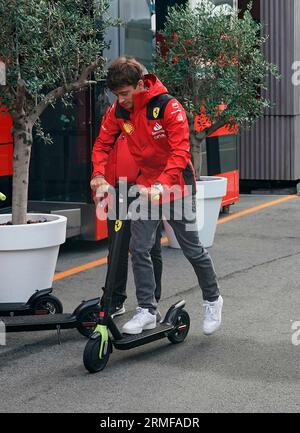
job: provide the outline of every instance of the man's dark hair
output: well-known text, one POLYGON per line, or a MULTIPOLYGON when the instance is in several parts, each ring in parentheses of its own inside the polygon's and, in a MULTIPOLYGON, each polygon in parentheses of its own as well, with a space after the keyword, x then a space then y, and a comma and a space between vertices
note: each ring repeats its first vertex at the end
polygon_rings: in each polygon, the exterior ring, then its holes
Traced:
POLYGON ((115 90, 122 87, 127 86, 132 86, 136 87, 139 81, 139 80, 143 80, 144 68, 136 59, 124 56, 114 60, 108 69, 107 78, 107 85, 110 90, 115 90))

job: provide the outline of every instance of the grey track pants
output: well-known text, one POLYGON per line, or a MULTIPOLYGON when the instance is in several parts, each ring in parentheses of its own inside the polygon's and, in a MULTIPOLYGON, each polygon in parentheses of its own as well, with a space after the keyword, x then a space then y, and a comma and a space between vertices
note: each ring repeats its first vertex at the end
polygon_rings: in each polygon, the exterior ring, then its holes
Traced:
MULTIPOLYGON (((190 196, 190 205, 185 212, 178 217, 175 203, 170 203, 170 211, 167 219, 174 231, 177 239, 185 256, 192 265, 197 276, 204 300, 215 301, 219 295, 219 287, 213 263, 207 251, 200 242, 196 225, 195 214, 195 209, 196 203, 195 196, 190 196)), ((156 287, 152 262, 151 260, 150 251, 155 241, 156 230, 160 220, 159 216, 155 219, 148 219, 140 218, 131 222, 131 231, 130 250, 132 258, 132 262, 138 305, 143 308, 147 308, 154 313, 157 307, 157 303, 154 296, 155 288, 156 287)))

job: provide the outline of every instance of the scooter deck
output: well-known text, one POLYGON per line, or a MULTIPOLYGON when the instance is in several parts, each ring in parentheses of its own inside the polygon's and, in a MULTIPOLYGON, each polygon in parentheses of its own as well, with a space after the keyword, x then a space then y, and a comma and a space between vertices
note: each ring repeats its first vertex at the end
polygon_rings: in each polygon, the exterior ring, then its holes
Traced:
POLYGON ((154 329, 150 330, 146 330, 139 334, 132 335, 128 334, 122 334, 123 338, 119 340, 112 339, 112 344, 113 342, 114 347, 120 350, 127 350, 133 348, 167 337, 169 333, 175 329, 173 324, 158 324, 154 329))
POLYGON ((0 317, 0 319, 4 324, 6 328, 6 332, 19 332, 28 331, 51 330, 55 330, 58 326, 62 329, 67 329, 74 328, 78 325, 76 318, 73 314, 49 314, 45 315, 33 315, 23 316, 5 317, 0 317))

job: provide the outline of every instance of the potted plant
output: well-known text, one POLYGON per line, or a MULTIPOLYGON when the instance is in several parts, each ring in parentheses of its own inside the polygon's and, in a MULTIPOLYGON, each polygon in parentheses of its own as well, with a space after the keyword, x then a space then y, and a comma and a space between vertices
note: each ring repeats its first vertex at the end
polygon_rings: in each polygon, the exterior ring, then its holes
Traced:
POLYGON ((46 0, 0 0, 0 59, 5 64, 6 76, 0 86, 0 105, 10 112, 13 122, 12 132, 14 141, 13 170, 12 214, 0 215, 0 259, 1 265, 0 302, 26 302, 32 293, 51 286, 60 244, 65 241, 66 231, 66 218, 58 215, 49 215, 27 214, 28 186, 31 149, 33 141, 33 133, 45 138, 40 123, 40 117, 47 107, 59 99, 68 104, 72 93, 85 89, 92 84, 91 78, 96 79, 102 77, 104 62, 101 53, 107 45, 104 41, 105 30, 114 22, 105 16, 110 1, 60 0, 54 2, 46 0))
MULTIPOLYGON (((199 220, 202 227, 199 232, 200 238, 206 247, 212 245, 222 197, 226 192, 226 180, 222 178, 201 177, 202 155, 202 146, 206 138, 224 126, 234 131, 243 126, 249 127, 255 121, 263 115, 263 111, 272 104, 264 96, 266 76, 270 74, 278 78, 277 66, 267 62, 263 56, 262 47, 267 37, 261 36, 263 25, 252 19, 250 5, 242 17, 238 12, 228 6, 225 11, 217 7, 209 0, 200 0, 196 7, 180 6, 169 8, 164 30, 160 33, 154 70, 167 87, 169 92, 181 102, 185 109, 189 120, 191 150, 201 202, 196 208, 205 215, 199 220), (211 203, 214 194, 216 199, 212 214, 206 214, 206 204, 211 203), (205 205, 203 209, 203 197, 205 205)), ((176 241, 175 246, 180 247, 176 241)))

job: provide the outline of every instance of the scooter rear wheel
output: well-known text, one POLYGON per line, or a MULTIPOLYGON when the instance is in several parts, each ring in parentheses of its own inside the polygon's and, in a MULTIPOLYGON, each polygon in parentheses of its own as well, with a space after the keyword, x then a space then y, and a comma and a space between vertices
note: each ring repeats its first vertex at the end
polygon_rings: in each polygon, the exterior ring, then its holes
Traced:
POLYGON ((176 329, 170 333, 167 337, 172 344, 178 344, 184 341, 189 331, 190 325, 190 319, 189 315, 186 311, 182 309, 178 313, 175 326, 176 326, 176 329))
POLYGON ((86 369, 91 373, 95 373, 103 370, 108 362, 112 347, 110 338, 108 340, 108 345, 106 349, 106 352, 101 360, 99 357, 99 354, 101 342, 101 338, 102 338, 100 334, 94 335, 96 336, 92 336, 86 344, 83 356, 83 362, 86 369))
POLYGON ((60 300, 54 296, 52 295, 46 295, 39 298, 35 301, 31 307, 32 311, 32 314, 37 315, 57 314, 61 314, 63 311, 63 306, 60 300))
POLYGON ((92 334, 93 333, 97 323, 98 315, 99 311, 99 307, 92 306, 83 310, 79 316, 78 321, 77 329, 81 335, 82 335, 87 338, 89 338, 92 334))

